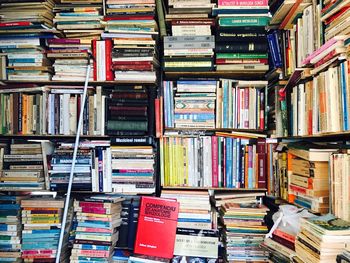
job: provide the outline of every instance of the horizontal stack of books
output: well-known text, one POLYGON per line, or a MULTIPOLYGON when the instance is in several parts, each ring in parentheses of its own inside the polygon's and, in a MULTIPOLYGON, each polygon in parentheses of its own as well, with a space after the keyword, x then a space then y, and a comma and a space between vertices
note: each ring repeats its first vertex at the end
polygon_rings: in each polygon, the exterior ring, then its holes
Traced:
POLYGON ((99 39, 101 34, 103 31, 103 26, 101 23, 101 19, 103 18, 102 9, 102 0, 90 0, 82 1, 66 0, 62 0, 57 4, 56 4, 53 10, 55 14, 55 16, 53 20, 57 29, 63 31, 65 37, 70 38, 76 38, 80 39, 86 43, 90 43, 94 39, 99 39))
MULTIPOLYGON (((329 165, 328 161, 310 161, 307 159, 299 158, 298 152, 291 148, 288 151, 288 164, 287 168, 288 174, 288 200, 292 203, 310 209, 312 212, 317 213, 325 214, 329 212, 329 179, 328 177, 329 165)), ((329 156, 329 153, 325 154, 329 156)))
POLYGON ((117 228, 121 223, 121 219, 120 215, 122 210, 122 204, 123 198, 119 196, 109 195, 99 195, 74 201, 74 210, 77 222, 74 243, 70 258, 70 262, 81 262, 85 260, 96 261, 103 263, 109 263, 112 257, 114 246, 115 246, 119 235, 117 228))
MULTIPOLYGON (((93 60, 89 56, 89 51, 91 54, 91 43, 78 39, 70 39, 66 38, 62 39, 58 39, 48 39, 48 46, 47 57, 55 60, 54 61, 53 68, 55 73, 51 80, 58 81, 84 81, 86 77, 87 71, 87 66, 89 62, 93 65, 93 60)), ((89 81, 93 80, 93 70, 90 70, 89 81)))
POLYGON ((349 166, 350 161, 349 156, 349 152, 345 153, 336 153, 331 155, 329 164, 330 170, 330 179, 331 185, 330 183, 331 203, 332 213, 337 217, 349 222, 350 222, 350 191, 348 191, 349 180, 348 173, 348 169, 345 168, 349 166))
POLYGON ((15 262, 13 263, 21 262, 21 232, 22 228, 21 219, 21 210, 20 201, 27 197, 26 196, 6 195, 0 195, 0 233, 0 261, 3 262, 15 262))
POLYGON ((168 81, 163 81, 164 107, 165 128, 194 128, 213 129, 217 128, 236 129, 265 130, 265 93, 267 85, 267 81, 238 81, 226 79, 221 79, 220 81, 212 80, 188 80, 168 81))
POLYGON ((267 58, 267 51, 268 47, 265 28, 269 23, 270 18, 269 13, 268 0, 260 1, 241 1, 219 0, 217 6, 213 10, 213 15, 218 17, 218 24, 215 49, 216 53, 216 67, 217 71, 231 71, 243 73, 265 73, 269 68, 267 58))
POLYGON ((179 210, 177 228, 203 229, 209 230, 213 228, 213 222, 214 218, 212 218, 211 208, 210 201, 210 197, 207 191, 193 191, 167 190, 163 190, 161 194, 161 198, 167 198, 174 199, 176 198, 180 205, 179 210))
POLYGON ((165 71, 175 71, 179 72, 184 71, 210 71, 214 70, 214 54, 213 50, 215 45, 214 38, 212 35, 212 28, 215 24, 214 18, 209 18, 213 5, 210 0, 200 1, 199 0, 191 1, 176 0, 176 1, 168 1, 168 14, 166 14, 166 22, 168 23, 171 30, 171 37, 164 37, 164 62, 163 67, 165 71))
POLYGON ((0 190, 40 190, 46 188, 45 184, 44 167, 46 159, 45 155, 43 152, 41 143, 31 143, 27 144, 10 144, 10 154, 4 154, 3 161, 3 170, 1 171, 0 184, 0 190))
POLYGON ((155 179, 154 174, 155 170, 155 154, 152 146, 111 146, 112 164, 111 162, 112 170, 112 186, 113 192, 117 192, 133 194, 149 194, 155 192, 155 179))
POLYGON ((261 201, 257 201, 257 196, 250 194, 237 194, 237 197, 231 196, 231 198, 225 200, 219 197, 221 205, 220 209, 221 219, 224 229, 223 236, 222 238, 224 242, 226 250, 226 257, 228 261, 246 261, 263 262, 267 260, 269 255, 267 251, 260 247, 261 244, 264 240, 265 235, 268 231, 267 227, 264 222, 264 218, 267 214, 268 208, 262 205, 261 206, 261 201))
POLYGON ((346 2, 342 1, 331 2, 323 0, 323 8, 321 11, 321 19, 326 27, 324 34, 325 38, 325 41, 327 41, 335 36, 340 35, 346 35, 350 33, 350 21, 349 17, 350 11, 346 2))
POLYGON ((64 199, 57 199, 50 197, 41 197, 34 197, 27 199, 21 201, 23 230, 22 233, 22 257, 25 262, 34 262, 38 260, 46 262, 55 262, 55 258, 57 253, 61 224, 61 220, 64 204, 64 199))
POLYGON ((162 182, 163 186, 179 186, 202 187, 252 188, 266 188, 266 180, 265 167, 266 165, 265 140, 255 140, 216 136, 180 137, 169 136, 162 139, 161 153, 162 161, 161 167, 165 166, 162 171, 162 182), (178 163, 184 164, 181 168, 178 163))
MULTIPOLYGON (((110 142, 105 141, 87 142, 82 142, 79 146, 74 173, 72 188, 75 191, 112 192, 111 159, 111 154, 109 146, 110 142)), ((55 149, 52 155, 51 160, 49 173, 50 181, 50 189, 53 191, 65 191, 68 185, 73 155, 74 143, 60 143, 55 149)))
POLYGON ((296 242, 295 244, 297 255, 303 262, 317 263, 320 262, 336 262, 336 258, 338 254, 342 253, 346 246, 350 244, 350 223, 341 219, 337 218, 330 214, 318 217, 314 217, 306 219, 305 218, 301 219, 301 230, 297 236, 296 242))
POLYGON ((155 20, 155 0, 150 0, 146 1, 140 0, 133 1, 109 0, 107 2, 106 15, 104 19, 106 33, 101 34, 103 38, 111 38, 113 42, 112 61, 112 68, 114 72, 114 76, 115 80, 132 81, 155 82, 157 77, 157 68, 159 67, 157 45, 158 26, 155 20))
POLYGON ((153 119, 152 115, 154 110, 154 91, 151 87, 149 90, 146 86, 126 86, 122 87, 118 87, 111 92, 105 102, 106 108, 106 132, 110 135, 133 135, 131 136, 152 134, 154 127, 153 119))

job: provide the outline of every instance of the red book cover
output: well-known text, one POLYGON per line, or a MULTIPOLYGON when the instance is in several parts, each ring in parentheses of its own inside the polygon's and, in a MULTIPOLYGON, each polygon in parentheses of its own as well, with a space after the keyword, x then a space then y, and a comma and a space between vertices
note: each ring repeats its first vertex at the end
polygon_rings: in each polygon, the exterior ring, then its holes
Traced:
POLYGON ((260 188, 265 188, 267 187, 267 183, 266 166, 267 166, 266 161, 267 156, 266 155, 266 143, 264 139, 258 139, 257 144, 257 170, 258 174, 257 187, 260 188))
POLYGON ((218 3, 219 5, 228 6, 267 6, 268 4, 268 0, 219 0, 218 3))
POLYGON ((218 137, 214 136, 211 137, 212 143, 212 187, 219 187, 218 180, 218 137))
POLYGON ((260 117, 259 122, 260 120, 259 129, 264 130, 265 128, 265 94, 264 92, 260 92, 260 117))
POLYGON ((95 62, 93 64, 93 78, 95 82, 97 79, 97 72, 96 53, 97 40, 93 39, 95 40, 92 40, 92 54, 95 60, 95 62))
POLYGON ((108 81, 112 81, 114 80, 114 76, 112 68, 112 50, 113 46, 112 41, 111 39, 106 39, 105 42, 105 51, 106 57, 105 61, 106 65, 106 80, 108 81))
POLYGON ((141 198, 140 211, 136 236, 134 251, 137 254, 141 254, 171 259, 173 256, 179 207, 177 200, 143 196, 141 198))
POLYGON ((80 39, 71 39, 65 38, 67 39, 49 39, 47 40, 48 44, 80 44, 80 39))

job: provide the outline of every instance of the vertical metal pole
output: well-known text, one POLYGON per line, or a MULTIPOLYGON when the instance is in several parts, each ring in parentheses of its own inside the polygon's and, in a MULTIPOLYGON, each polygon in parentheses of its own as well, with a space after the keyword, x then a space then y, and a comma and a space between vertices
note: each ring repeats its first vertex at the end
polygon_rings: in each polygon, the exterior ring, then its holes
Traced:
POLYGON ((89 60, 86 72, 86 76, 85 81, 82 101, 81 105, 79 118, 74 147, 72 163, 70 173, 69 180, 66 197, 64 209, 64 215, 63 213, 61 228, 59 241, 56 258, 56 263, 60 263, 61 249, 62 251, 63 242, 65 231, 65 229, 69 207, 70 198, 72 186, 74 172, 77 153, 78 148, 79 146, 80 134, 82 126, 83 120, 83 113, 85 105, 90 73, 91 69, 90 58, 89 56, 89 60))

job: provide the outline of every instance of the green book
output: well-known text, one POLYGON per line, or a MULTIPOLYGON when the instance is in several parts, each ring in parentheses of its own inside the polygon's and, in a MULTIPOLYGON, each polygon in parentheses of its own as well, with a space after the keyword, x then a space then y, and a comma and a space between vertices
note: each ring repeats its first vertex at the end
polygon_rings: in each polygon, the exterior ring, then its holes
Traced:
POLYGON ((107 123, 107 130, 113 130, 132 131, 147 131, 148 129, 148 125, 147 121, 115 121, 109 120, 107 123))
POLYGON ((266 59, 268 58, 268 54, 266 53, 217 53, 216 56, 217 59, 266 59))
POLYGON ((253 17, 223 17, 219 18, 219 25, 224 27, 228 26, 233 27, 254 26, 266 26, 268 25, 271 18, 269 17, 257 17, 251 16, 253 17))

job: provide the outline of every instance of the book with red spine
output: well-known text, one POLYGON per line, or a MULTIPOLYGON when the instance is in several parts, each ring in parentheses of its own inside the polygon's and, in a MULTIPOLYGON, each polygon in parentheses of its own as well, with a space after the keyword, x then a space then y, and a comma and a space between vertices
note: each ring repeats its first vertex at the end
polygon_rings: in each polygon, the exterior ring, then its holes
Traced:
POLYGON ((137 254, 144 254, 144 255, 160 257, 169 259, 173 257, 175 241, 177 222, 179 210, 179 203, 174 199, 169 199, 143 196, 141 198, 140 209, 134 251, 137 254))
POLYGON ((106 81, 113 81, 114 79, 114 74, 112 68, 112 51, 113 47, 112 40, 110 39, 106 39, 105 42, 105 51, 106 59, 105 57, 106 71, 106 81))
MULTIPOLYGON (((92 54, 95 60, 95 62, 93 64, 93 78, 95 82, 97 79, 97 69, 96 56, 96 52, 97 40, 95 39, 93 40, 92 41, 92 54)), ((78 109, 80 108, 78 105, 78 109)))
POLYGON ((211 137, 212 143, 212 181, 212 187, 219 187, 218 178, 218 165, 219 167, 218 160, 218 137, 214 136, 211 137))

